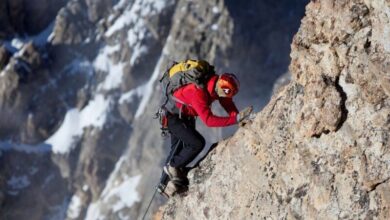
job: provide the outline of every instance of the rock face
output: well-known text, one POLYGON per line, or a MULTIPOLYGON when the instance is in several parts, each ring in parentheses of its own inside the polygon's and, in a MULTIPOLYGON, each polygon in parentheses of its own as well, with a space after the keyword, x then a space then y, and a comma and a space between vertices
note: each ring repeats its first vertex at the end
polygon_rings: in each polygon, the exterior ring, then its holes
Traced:
POLYGON ((188 195, 175 197, 164 207, 163 219, 339 219, 390 219, 390 151, 390 100, 388 92, 390 54, 388 41, 389 13, 390 3, 384 0, 372 1, 346 1, 311 1, 306 8, 306 14, 292 44, 291 63, 292 82, 274 96, 268 105, 259 113, 254 121, 242 128, 232 137, 222 142, 218 146, 198 168, 191 173, 191 184, 188 195))
MULTIPOLYGON (((243 87, 236 100, 239 108, 252 103, 259 109, 268 100, 273 81, 287 69, 291 38, 298 28, 306 0, 283 0, 276 4, 269 1, 250 1, 246 4, 227 0, 196 1, 178 0, 163 1, 145 0, 85 0, 51 1, 36 0, 32 1, 8 1, 0 6, 0 11, 5 10, 0 16, 0 38, 1 42, 0 61, 0 219, 68 219, 136 219, 143 215, 161 171, 161 165, 169 146, 161 137, 158 123, 153 117, 159 105, 161 94, 158 79, 169 61, 190 58, 206 59, 217 67, 217 72, 235 72, 240 77, 243 87), (261 43, 256 42, 259 37, 263 39, 261 43), (261 61, 252 58, 260 56, 261 61)), ((210 143, 222 137, 221 129, 200 129, 210 143)), ((164 202, 163 197, 158 197, 152 205, 150 215, 164 202)))
POLYGON ((27 151, 2 155, 0 172, 3 177, 10 177, 7 179, 0 178, 0 185, 3 192, 0 192, 0 203, 3 211, 1 215, 2 219, 41 219, 53 217, 59 219, 63 216, 62 205, 66 204, 68 189, 68 185, 67 181, 55 181, 62 178, 58 168, 50 159, 50 152, 38 151, 33 152, 27 151), (13 207, 24 207, 17 209, 13 207))
POLYGON ((69 1, 66 6, 59 11, 55 21, 55 24, 51 41, 53 45, 62 44, 70 45, 79 44, 83 42, 90 42, 94 40, 99 29, 96 31, 96 22, 106 17, 111 9, 112 11, 113 2, 108 0, 99 0, 95 1, 89 0, 83 1, 69 1))

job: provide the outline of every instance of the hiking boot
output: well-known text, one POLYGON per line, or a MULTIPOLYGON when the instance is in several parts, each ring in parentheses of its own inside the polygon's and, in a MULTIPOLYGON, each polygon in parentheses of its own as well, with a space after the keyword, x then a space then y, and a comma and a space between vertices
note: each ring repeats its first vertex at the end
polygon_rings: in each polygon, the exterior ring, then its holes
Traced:
POLYGON ((186 179, 186 177, 182 171, 178 168, 173 167, 168 164, 169 165, 164 166, 163 171, 169 176, 170 180, 174 182, 175 184, 179 184, 179 185, 184 183, 186 179))
POLYGON ((182 194, 188 191, 188 186, 174 184, 176 183, 172 181, 169 181, 166 186, 164 185, 159 185, 158 188, 158 192, 166 198, 169 199, 169 198, 179 194, 180 195, 184 195, 182 194))
POLYGON ((161 184, 158 188, 158 192, 162 195, 168 199, 169 198, 175 195, 178 189, 178 187, 171 181, 169 181, 166 186, 162 185, 161 184))

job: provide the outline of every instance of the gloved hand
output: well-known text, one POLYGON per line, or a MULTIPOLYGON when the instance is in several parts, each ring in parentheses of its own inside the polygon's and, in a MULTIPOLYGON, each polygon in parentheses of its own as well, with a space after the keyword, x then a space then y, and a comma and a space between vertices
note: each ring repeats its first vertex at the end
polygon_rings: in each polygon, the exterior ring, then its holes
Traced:
POLYGON ((249 118, 249 117, 251 114, 253 110, 253 108, 254 107, 250 106, 248 107, 247 107, 243 110, 237 114, 237 123, 240 123, 244 121, 249 118))

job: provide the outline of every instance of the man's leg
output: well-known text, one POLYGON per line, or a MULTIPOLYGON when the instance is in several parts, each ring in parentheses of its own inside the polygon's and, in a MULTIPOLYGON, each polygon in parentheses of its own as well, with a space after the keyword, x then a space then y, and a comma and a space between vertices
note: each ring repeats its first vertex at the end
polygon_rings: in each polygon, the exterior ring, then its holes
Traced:
POLYGON ((171 147, 170 152, 167 158, 166 159, 165 165, 166 164, 168 164, 173 157, 175 155, 179 152, 180 152, 183 147, 183 142, 182 142, 175 136, 171 134, 171 147))
POLYGON ((205 140, 201 134, 197 131, 195 129, 191 122, 179 119, 177 116, 172 116, 168 118, 168 126, 169 130, 174 137, 172 140, 180 140, 184 143, 179 150, 175 153, 170 161, 170 166, 178 168, 183 168, 189 163, 201 152, 205 145, 205 140))

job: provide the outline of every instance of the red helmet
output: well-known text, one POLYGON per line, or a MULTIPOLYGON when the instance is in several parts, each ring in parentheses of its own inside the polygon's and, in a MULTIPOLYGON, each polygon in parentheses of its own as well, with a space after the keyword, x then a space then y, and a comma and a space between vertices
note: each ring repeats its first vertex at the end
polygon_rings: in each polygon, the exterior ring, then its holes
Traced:
POLYGON ((239 90, 240 85, 239 81, 235 75, 230 73, 224 73, 220 75, 216 85, 216 89, 219 96, 224 97, 228 97, 230 98, 234 96, 239 90))

